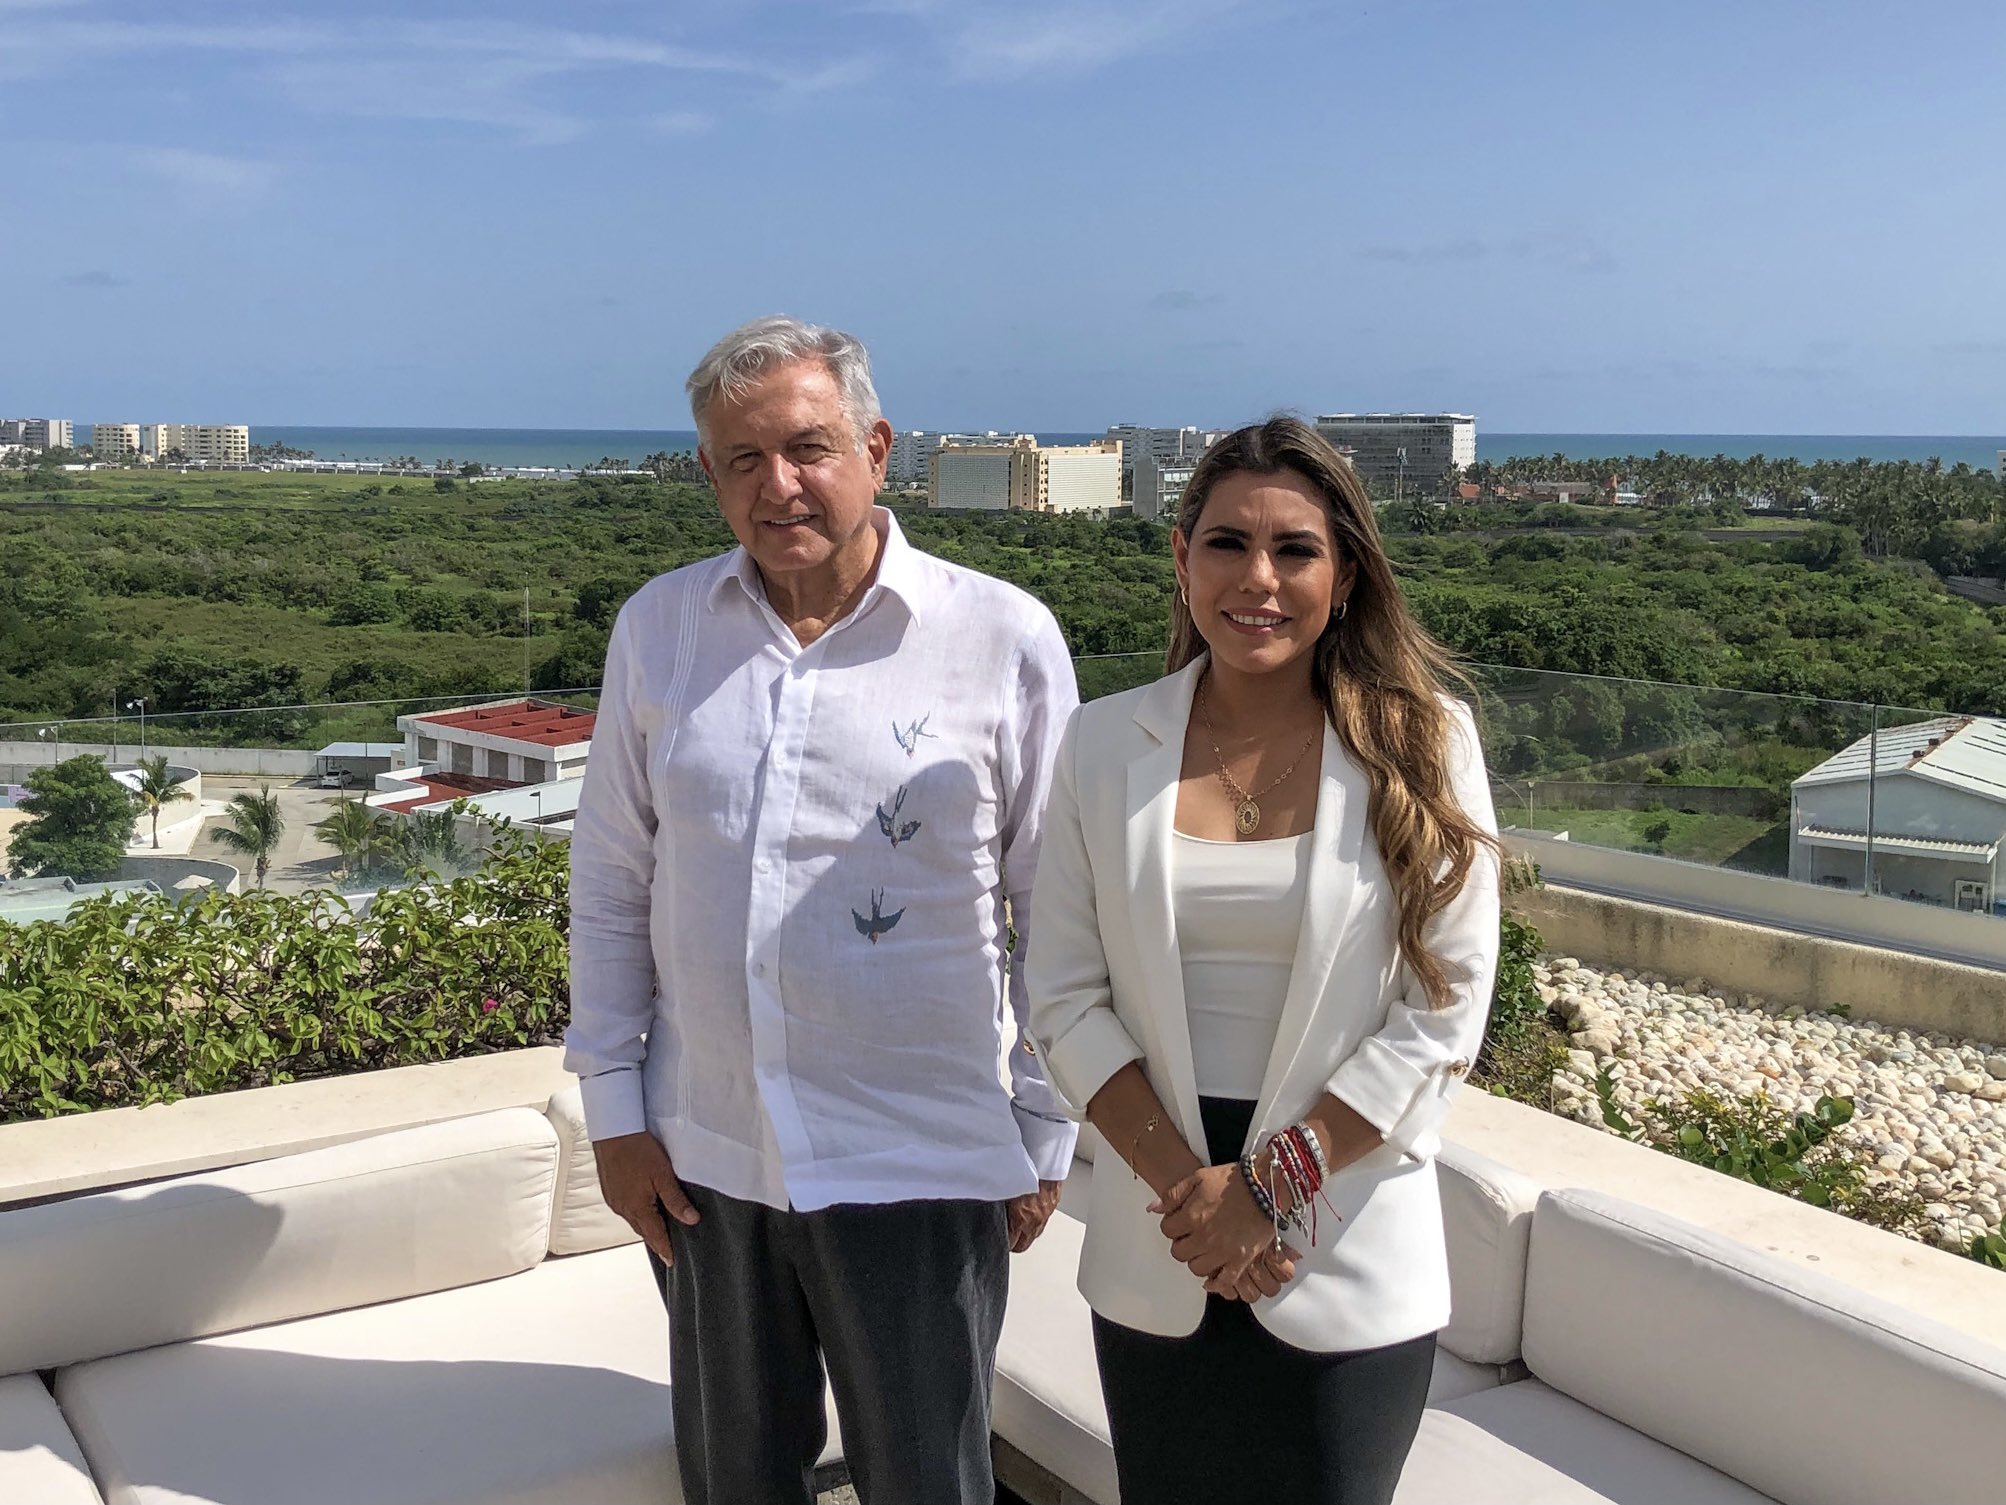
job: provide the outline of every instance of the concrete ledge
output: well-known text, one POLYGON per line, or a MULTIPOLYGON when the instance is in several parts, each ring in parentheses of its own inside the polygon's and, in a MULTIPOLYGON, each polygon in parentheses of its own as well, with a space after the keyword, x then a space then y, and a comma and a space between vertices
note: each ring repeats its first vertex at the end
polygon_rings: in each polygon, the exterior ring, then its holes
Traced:
POLYGON ((1962 1257, 1866 1225, 1549 1113, 1474 1089, 1464 1089, 1453 1102, 1443 1136, 1500 1161, 1546 1188, 1579 1187, 1602 1191, 1648 1206, 1883 1298, 1917 1314, 2006 1349, 2006 1275, 1962 1257))
POLYGON ((1858 1017, 1891 1026, 1940 1032, 1995 1043, 2006 1041, 2006 973, 1878 947, 1798 933, 1550 884, 1512 896, 1511 911, 1540 930, 1551 952, 1577 957, 1588 965, 1645 970, 1675 981, 1697 975, 1716 988, 1807 1008, 1847 1004, 1858 1017))
POLYGON ((515 1105, 542 1108, 567 1079, 558 1047, 544 1047, 194 1098, 167 1105, 106 1110, 0 1126, 0 1207, 266 1159, 515 1105))

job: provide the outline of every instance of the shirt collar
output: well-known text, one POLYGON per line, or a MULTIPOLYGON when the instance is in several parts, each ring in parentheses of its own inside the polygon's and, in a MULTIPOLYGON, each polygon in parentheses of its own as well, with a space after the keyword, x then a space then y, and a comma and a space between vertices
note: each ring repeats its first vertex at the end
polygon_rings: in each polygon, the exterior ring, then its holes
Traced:
MULTIPOLYGON (((882 542, 875 581, 856 609, 861 612, 881 589, 897 598, 917 625, 921 617, 926 595, 926 580, 919 551, 910 546, 891 511, 877 506, 870 519, 882 542)), ((767 601, 759 571, 742 545, 721 558, 721 565, 707 592, 706 605, 714 611, 725 589, 734 583, 754 604, 767 601)))

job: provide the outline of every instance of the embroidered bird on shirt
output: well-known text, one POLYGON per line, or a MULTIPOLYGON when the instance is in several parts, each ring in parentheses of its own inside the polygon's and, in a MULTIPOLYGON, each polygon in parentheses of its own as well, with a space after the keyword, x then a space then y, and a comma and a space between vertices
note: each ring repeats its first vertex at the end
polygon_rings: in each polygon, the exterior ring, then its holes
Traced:
POLYGON ((895 795, 891 811, 887 812, 882 802, 876 806, 876 816, 881 833, 886 836, 894 849, 911 839, 921 828, 922 822, 916 819, 905 821, 902 825, 898 819, 908 794, 907 786, 901 785, 895 795))
POLYGON ((909 759, 916 754, 918 741, 923 738, 936 739, 937 735, 927 731, 926 727, 931 718, 931 712, 927 716, 909 723, 902 729, 894 722, 893 729, 895 738, 909 759))
POLYGON ((857 931, 875 945, 880 936, 888 932, 898 924, 905 909, 887 915, 880 912, 884 894, 883 890, 873 890, 871 902, 871 914, 868 919, 853 908, 852 912, 857 931))

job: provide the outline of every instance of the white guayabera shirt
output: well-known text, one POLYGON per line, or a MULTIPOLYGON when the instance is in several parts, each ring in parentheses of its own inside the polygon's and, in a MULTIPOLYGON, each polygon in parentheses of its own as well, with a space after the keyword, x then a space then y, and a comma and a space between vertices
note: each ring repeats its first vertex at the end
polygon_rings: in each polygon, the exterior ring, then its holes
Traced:
POLYGON ((843 1202, 1015 1197, 1066 1173, 1077 1132, 1023 1041, 1028 903, 1054 755, 1078 694, 1064 641, 1048 609, 1015 587, 914 550, 884 509, 873 518, 884 543, 876 580, 856 609, 804 649, 767 603, 757 570, 742 549, 656 578, 629 600, 616 622, 571 851, 572 1016, 565 1064, 579 1075, 594 1140, 652 1129, 685 1179, 738 1198, 807 1211, 843 1202), (1005 897, 1018 931, 1017 965, 1006 969, 1005 897))

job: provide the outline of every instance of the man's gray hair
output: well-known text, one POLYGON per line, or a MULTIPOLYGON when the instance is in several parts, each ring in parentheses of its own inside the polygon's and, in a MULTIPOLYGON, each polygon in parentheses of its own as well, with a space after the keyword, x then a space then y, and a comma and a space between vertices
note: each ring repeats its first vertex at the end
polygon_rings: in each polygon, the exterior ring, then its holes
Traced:
POLYGON ((774 367, 809 358, 823 362, 836 382, 860 450, 882 413, 873 382, 868 354, 861 341, 842 331, 810 324, 785 315, 757 318, 728 333, 705 354, 685 383, 700 444, 705 442, 705 414, 718 397, 737 398, 774 367))

